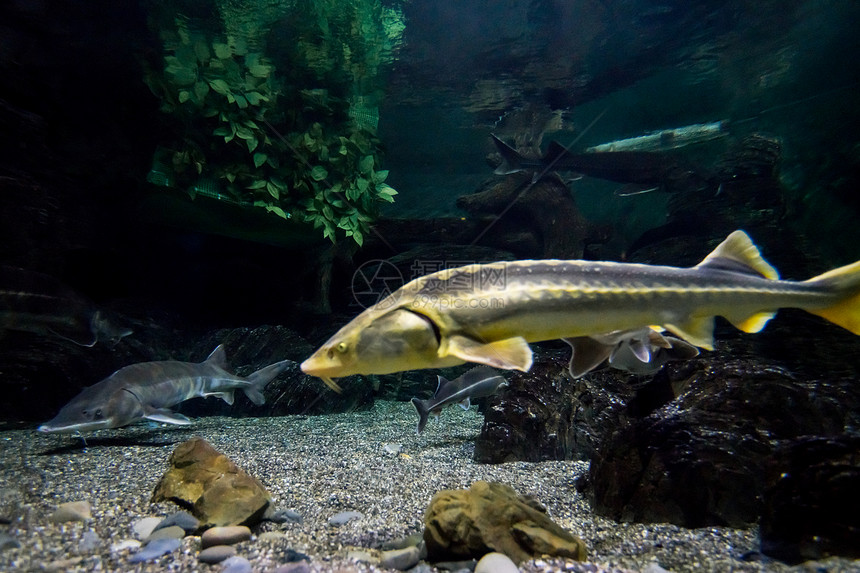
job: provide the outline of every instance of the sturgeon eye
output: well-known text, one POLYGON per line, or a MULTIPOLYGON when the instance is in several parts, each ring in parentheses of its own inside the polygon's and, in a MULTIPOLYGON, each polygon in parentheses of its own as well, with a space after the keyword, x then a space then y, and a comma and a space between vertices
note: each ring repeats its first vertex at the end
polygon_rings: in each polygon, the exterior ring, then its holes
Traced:
POLYGON ((342 354, 347 352, 348 348, 348 347, 347 343, 343 342, 342 342, 337 345, 337 348, 338 352, 342 354))
POLYGON ((97 409, 94 414, 94 419, 102 419, 103 417, 102 411, 101 409, 97 409))

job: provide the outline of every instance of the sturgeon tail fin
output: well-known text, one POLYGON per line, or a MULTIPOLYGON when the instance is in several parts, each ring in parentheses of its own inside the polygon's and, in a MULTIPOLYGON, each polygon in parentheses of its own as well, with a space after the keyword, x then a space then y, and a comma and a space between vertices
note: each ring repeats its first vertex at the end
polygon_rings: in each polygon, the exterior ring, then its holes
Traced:
POLYGON ((416 397, 412 397, 411 401, 419 417, 416 433, 422 432, 426 425, 429 417, 430 411, 426 403, 427 401, 423 401, 416 397))
POLYGON ((502 159, 502 163, 493 172, 498 175, 504 175, 518 172, 523 170, 521 166, 522 156, 512 147, 507 144, 492 133, 491 136, 502 159))
POLYGON ((285 370, 294 361, 288 360, 284 360, 265 367, 251 374, 245 379, 249 382, 249 386, 242 388, 247 397, 256 405, 261 405, 265 403, 265 399, 262 393, 262 391, 269 382, 285 370))
POLYGON ((806 310, 850 331, 856 335, 860 335, 860 261, 829 271, 806 281, 808 283, 817 283, 837 295, 837 303, 824 308, 807 308, 806 310))

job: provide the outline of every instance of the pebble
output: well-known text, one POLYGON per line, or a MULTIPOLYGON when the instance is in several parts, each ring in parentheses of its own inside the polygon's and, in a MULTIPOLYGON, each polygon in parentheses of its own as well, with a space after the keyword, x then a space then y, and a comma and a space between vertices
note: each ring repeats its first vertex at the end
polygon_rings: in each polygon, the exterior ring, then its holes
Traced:
POLYGON ((129 549, 138 549, 143 545, 140 541, 131 539, 127 539, 118 542, 111 545, 110 550, 112 552, 118 552, 123 551, 129 549))
POLYGON ((276 511, 266 518, 266 519, 275 523, 284 523, 286 522, 303 523, 303 518, 297 511, 287 509, 289 510, 280 510, 276 511))
POLYGON ((155 528, 163 519, 158 517, 146 517, 148 518, 143 518, 135 522, 132 527, 135 534, 139 539, 146 539, 151 535, 155 528))
POLYGON ((201 537, 202 547, 205 548, 216 545, 231 545, 251 538, 251 530, 246 526, 222 526, 220 527, 213 527, 205 531, 201 537))
POLYGON ((5 533, 0 533, 0 551, 20 547, 20 543, 13 537, 5 533))
POLYGON ((518 573, 519 570, 516 564, 505 554, 496 552, 492 552, 484 555, 475 566, 474 573, 518 573))
POLYGON ((416 565, 420 560, 420 552, 417 546, 407 547, 407 548, 383 551, 380 563, 381 567, 396 569, 402 571, 406 570, 416 565))
POLYGON ((199 520, 189 513, 184 511, 179 511, 170 515, 157 524, 153 531, 172 526, 177 526, 182 528, 186 533, 190 534, 196 531, 200 525, 199 520))
POLYGON ((198 560, 204 563, 212 564, 219 563, 235 555, 237 550, 233 547, 228 545, 214 545, 200 551, 198 556, 198 560))
POLYGON ((275 569, 274 573, 310 573, 310 567, 306 561, 302 561, 294 563, 290 563, 282 565, 275 569))
POLYGON ((250 562, 246 558, 239 556, 233 556, 224 561, 222 571, 224 573, 252 573, 252 567, 250 562))
POLYGON ((102 541, 99 535, 94 530, 88 530, 82 534, 81 538, 78 544, 78 549, 80 553, 91 553, 100 545, 102 541))
POLYGON ((58 523, 73 521, 86 521, 92 518, 91 511, 91 504, 87 501, 78 501, 61 504, 51 515, 48 520, 58 523))
POLYGON ((136 563, 148 561, 155 559, 163 555, 173 552, 181 546, 181 540, 173 538, 168 538, 164 539, 158 539, 149 543, 136 553, 129 558, 130 563, 136 563))
POLYGON ((169 539, 167 538, 181 539, 186 536, 186 531, 181 527, 176 525, 172 525, 164 528, 154 530, 152 534, 147 539, 147 543, 159 539, 169 539))
POLYGON ((362 513, 355 511, 344 511, 346 512, 341 512, 331 517, 328 521, 328 525, 338 526, 343 525, 352 520, 363 517, 362 513))
POLYGON ((388 443, 383 446, 383 449, 387 454, 394 455, 400 454, 403 448, 402 443, 388 443))
POLYGON ((278 531, 268 531, 258 534, 258 542, 278 542, 286 539, 287 537, 285 534, 278 531))

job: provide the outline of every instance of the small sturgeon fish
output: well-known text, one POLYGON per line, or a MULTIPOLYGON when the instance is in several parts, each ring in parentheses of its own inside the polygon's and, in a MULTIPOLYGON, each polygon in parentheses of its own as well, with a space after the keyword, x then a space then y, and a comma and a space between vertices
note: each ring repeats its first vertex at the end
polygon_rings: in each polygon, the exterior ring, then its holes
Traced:
POLYGON ((263 404, 265 400, 261 392, 264 387, 287 367, 290 361, 286 360, 269 365, 244 378, 228 373, 224 345, 219 345, 203 363, 193 363, 174 361, 159 361, 134 364, 120 369, 104 380, 85 389, 62 408, 56 417, 37 428, 42 432, 70 433, 125 426, 141 419, 184 425, 190 424, 191 420, 181 414, 171 411, 170 407, 195 397, 218 396, 230 405, 234 401, 234 389, 241 389, 254 404, 263 404))
POLYGON ((670 336, 664 336, 650 326, 641 329, 611 332, 606 334, 563 339, 573 348, 569 369, 572 376, 578 378, 607 362, 610 367, 639 375, 647 375, 655 373, 667 362, 677 360, 687 360, 698 356, 699 352, 697 348, 677 338, 670 336))
POLYGON ((529 342, 599 335, 656 325, 692 345, 712 350, 714 316, 720 315, 745 332, 759 332, 780 308, 801 308, 860 335, 860 261, 830 271, 806 281, 779 280, 776 270, 764 260, 746 233, 736 230, 699 264, 691 268, 574 260, 531 260, 472 265, 436 272, 413 280, 362 313, 336 333, 300 366, 305 373, 319 377, 333 389, 339 389, 332 379, 353 374, 382 374, 422 368, 437 368, 472 362, 505 369, 529 370, 533 361, 529 342))
POLYGON ((130 329, 115 324, 107 314, 81 295, 51 276, 19 268, 2 265, 0 269, 0 329, 34 333, 45 336, 57 336, 82 346, 92 347, 99 341, 115 344, 124 337, 132 333, 130 329))
POLYGON ((438 418, 443 408, 451 404, 459 403, 463 409, 468 409, 471 404, 471 399, 475 399, 490 396, 496 393, 500 387, 508 385, 506 379, 493 369, 485 366, 479 366, 468 371, 459 377, 450 381, 441 376, 437 376, 438 382, 436 392, 432 398, 423 401, 414 396, 411 400, 419 416, 417 430, 418 434, 425 428, 430 412, 438 418))

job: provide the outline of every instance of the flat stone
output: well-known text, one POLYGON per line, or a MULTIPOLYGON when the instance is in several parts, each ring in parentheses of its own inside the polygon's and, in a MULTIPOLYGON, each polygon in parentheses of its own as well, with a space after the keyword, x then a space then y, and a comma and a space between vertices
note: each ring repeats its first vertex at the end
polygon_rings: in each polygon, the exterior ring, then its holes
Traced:
POLYGON ((124 551, 130 549, 139 549, 142 545, 141 541, 130 539, 126 539, 118 542, 114 543, 110 546, 110 551, 114 553, 124 551))
POLYGON ((180 539, 166 538, 156 540, 144 546, 140 551, 129 558, 129 562, 134 563, 138 563, 152 560, 174 551, 182 545, 180 539))
POLYGON ((420 560, 420 551, 417 546, 405 547, 407 548, 383 551, 380 563, 382 567, 395 569, 403 571, 415 566, 420 560))
POLYGON ((199 528, 200 524, 199 520, 189 513, 184 511, 180 511, 172 514, 165 518, 155 527, 155 531, 172 526, 180 526, 186 533, 190 534, 195 532, 199 528))
POLYGON ((228 545, 215 545, 203 549, 198 555, 198 560, 204 563, 212 564, 219 563, 235 555, 237 550, 233 547, 228 545))
POLYGON ((186 531, 179 526, 173 525, 161 529, 157 529, 148 537, 147 542, 153 541, 157 539, 167 539, 171 538, 176 539, 183 539, 186 535, 186 531))
POLYGON ((299 524, 303 523, 303 517, 296 511, 288 509, 284 510, 271 511, 268 511, 264 519, 277 523, 294 522, 299 524))
POLYGON ((48 520, 58 523, 73 521, 86 521, 92 518, 91 511, 91 504, 87 501, 78 501, 61 504, 51 515, 48 520))
POLYGON ((218 545, 231 545, 251 538, 251 532, 249 528, 245 526, 225 526, 223 527, 214 527, 209 529, 204 532, 201 538, 202 548, 218 545))
POLYGON ((492 552, 483 556, 478 562, 474 569, 474 573, 518 573, 519 570, 517 566, 507 555, 496 552, 492 552))
POLYGON ((132 527, 135 534, 140 540, 147 539, 152 534, 156 526, 164 519, 157 517, 146 517, 135 522, 132 527))
POLYGON ((338 526, 343 525, 352 520, 357 519, 363 517, 362 513, 355 511, 346 511, 333 515, 328 521, 328 525, 338 526))
POLYGON ((294 563, 289 563, 282 565, 275 569, 274 573, 310 573, 310 567, 306 561, 302 561, 294 563))
POLYGON ((257 479, 251 476, 201 438, 194 438, 178 445, 169 458, 170 467, 158 483, 152 497, 153 502, 172 501, 191 508, 191 513, 200 520, 202 527, 237 525, 249 525, 260 521, 271 502, 271 496, 257 479))

